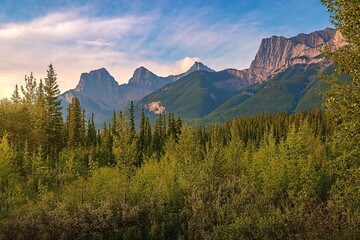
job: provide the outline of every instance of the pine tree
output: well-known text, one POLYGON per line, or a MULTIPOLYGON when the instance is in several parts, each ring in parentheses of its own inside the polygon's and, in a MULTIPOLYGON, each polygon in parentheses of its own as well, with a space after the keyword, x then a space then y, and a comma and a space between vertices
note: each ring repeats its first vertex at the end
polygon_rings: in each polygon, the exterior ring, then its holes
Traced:
POLYGON ((101 165, 105 166, 106 165, 110 165, 113 163, 112 144, 113 146, 112 131, 110 124, 108 126, 106 122, 104 122, 103 129, 101 133, 101 143, 100 147, 101 155, 101 165))
POLYGON ((157 158, 159 159, 161 151, 161 133, 160 122, 160 118, 157 118, 155 121, 153 128, 152 137, 151 146, 152 152, 156 154, 157 158))
POLYGON ((145 149, 145 130, 146 132, 145 125, 146 124, 145 122, 146 120, 144 110, 143 108, 142 111, 140 121, 139 130, 137 140, 137 146, 138 160, 137 165, 140 166, 142 162, 145 149))
POLYGON ((47 78, 45 78, 45 83, 44 88, 45 96, 44 96, 46 112, 47 116, 46 115, 47 120, 45 128, 48 142, 47 149, 46 149, 48 153, 54 153, 59 151, 63 146, 64 139, 63 138, 63 121, 61 111, 62 107, 61 106, 61 100, 56 97, 60 94, 59 86, 57 82, 57 77, 52 64, 50 64, 47 73, 47 78))
POLYGON ((132 143, 134 139, 136 134, 135 125, 134 107, 133 101, 130 102, 129 113, 129 129, 130 135, 129 142, 132 143))
POLYGON ((151 134, 152 132, 150 123, 149 118, 150 117, 146 116, 144 130, 144 145, 145 153, 146 155, 150 155, 151 151, 151 142, 152 138, 151 134))
POLYGON ((68 109, 67 123, 66 121, 67 131, 67 145, 70 147, 77 147, 81 145, 81 137, 82 121, 83 121, 81 108, 79 99, 73 96, 71 104, 70 103, 68 109))
POLYGON ((182 122, 180 116, 177 117, 179 118, 177 118, 175 126, 176 126, 176 134, 179 135, 181 134, 182 124, 182 122))
POLYGON ((21 99, 20 95, 19 94, 18 85, 15 85, 15 88, 11 98, 11 101, 16 104, 19 103, 20 103, 21 99))
POLYGON ((86 124, 85 115, 86 117, 85 109, 83 109, 82 112, 80 126, 80 140, 81 146, 85 146, 86 144, 86 124))
POLYGON ((91 114, 91 119, 88 120, 87 128, 86 139, 87 139, 86 141, 88 146, 96 146, 97 144, 97 133, 94 121, 94 113, 91 114))
POLYGON ((42 79, 40 79, 40 81, 36 91, 36 102, 43 102, 44 100, 45 93, 44 91, 44 87, 42 79))
POLYGON ((123 107, 119 115, 117 123, 117 134, 114 138, 112 147, 114 156, 118 167, 123 171, 126 176, 130 176, 132 174, 137 162, 137 146, 136 141, 130 141, 131 138, 133 138, 129 127, 126 121, 125 109, 123 107))
POLYGON ((32 142, 28 143, 32 145, 34 145, 31 150, 33 150, 37 149, 38 145, 44 148, 48 145, 47 138, 46 128, 47 124, 47 113, 45 103, 45 97, 44 86, 42 80, 40 80, 36 93, 36 100, 35 105, 32 111, 32 115, 34 120, 33 135, 36 140, 36 143, 32 142))
POLYGON ((117 134, 116 129, 117 131, 117 117, 115 109, 113 112, 112 121, 112 129, 111 127, 112 131, 112 134, 115 135, 117 134))
POLYGON ((34 77, 32 72, 31 71, 30 76, 26 76, 25 74, 25 89, 22 85, 21 88, 22 93, 24 96, 24 101, 31 106, 35 104, 37 96, 36 97, 37 87, 37 83, 35 78, 34 77))

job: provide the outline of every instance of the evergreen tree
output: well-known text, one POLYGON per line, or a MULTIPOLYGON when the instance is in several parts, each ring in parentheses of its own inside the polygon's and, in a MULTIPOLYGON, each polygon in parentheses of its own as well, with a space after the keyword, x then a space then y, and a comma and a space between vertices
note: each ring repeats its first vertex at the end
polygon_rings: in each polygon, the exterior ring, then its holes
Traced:
POLYGON ((134 110, 134 106, 133 101, 130 102, 129 113, 129 129, 130 135, 129 142, 132 143, 135 137, 136 132, 135 127, 135 121, 134 110))
POLYGON ((112 130, 110 126, 105 122, 104 121, 103 129, 101 133, 101 143, 100 147, 101 155, 101 164, 102 166, 109 165, 113 163, 113 159, 112 148, 113 143, 112 130))
POLYGON ((32 115, 34 120, 34 126, 32 130, 34 138, 37 142, 29 142, 29 145, 32 145, 31 149, 36 151, 38 146, 42 146, 43 148, 47 146, 47 136, 46 132, 47 120, 47 114, 45 106, 45 99, 44 86, 42 80, 40 80, 36 92, 36 99, 34 107, 32 111, 32 115))
POLYGON ((182 122, 180 116, 177 117, 179 118, 177 118, 175 126, 176 126, 176 134, 179 135, 181 134, 182 124, 182 122))
POLYGON ((161 134, 160 117, 156 119, 153 128, 151 144, 151 148, 153 153, 156 154, 157 158, 159 159, 161 152, 161 134))
POLYGON ((48 153, 55 153, 63 147, 64 138, 63 140, 63 121, 61 111, 61 100, 57 98, 60 93, 59 86, 57 82, 56 74, 52 64, 50 64, 47 73, 47 77, 45 78, 44 93, 45 93, 44 97, 46 112, 46 126, 44 126, 46 130, 47 143, 46 149, 48 153))
POLYGON ((82 112, 80 126, 80 142, 82 146, 85 146, 86 144, 86 122, 85 118, 86 114, 85 113, 85 109, 83 109, 82 112))
POLYGON ((67 127, 67 143, 69 147, 76 147, 80 146, 82 141, 81 140, 82 123, 83 121, 81 108, 79 99, 73 96, 71 104, 69 104, 68 109, 68 113, 66 125, 67 127))
POLYGON ((16 104, 20 102, 21 100, 21 98, 19 94, 18 85, 15 85, 15 88, 11 98, 11 101, 16 104))
POLYGON ((145 122, 146 120, 144 110, 143 108, 142 111, 140 121, 139 130, 137 140, 137 145, 138 161, 137 165, 140 166, 142 162, 145 149, 146 148, 145 143, 145 130, 146 132, 145 125, 146 124, 145 122))
POLYGON ((117 123, 117 134, 114 138, 113 143, 113 153, 118 167, 123 171, 126 176, 130 176, 133 172, 137 162, 137 146, 136 141, 130 141, 133 137, 130 129, 127 124, 126 120, 125 109, 123 108, 120 112, 119 117, 117 123))
POLYGON ((88 121, 87 127, 87 131, 86 135, 87 143, 88 146, 96 146, 97 144, 97 132, 95 127, 94 118, 94 112, 93 114, 92 112, 91 117, 88 121))
POLYGON ((22 93, 24 96, 24 101, 31 106, 35 104, 37 96, 37 83, 35 78, 34 77, 32 72, 31 71, 30 76, 26 76, 25 74, 25 89, 22 85, 21 88, 22 93))
POLYGON ((45 93, 44 91, 44 87, 42 79, 41 78, 37 88, 36 93, 36 103, 39 102, 43 102, 44 100, 45 93))
POLYGON ((111 127, 112 131, 112 134, 115 135, 117 134, 116 129, 117 131, 117 117, 115 109, 113 112, 112 121, 112 129, 111 127))
POLYGON ((151 142, 152 138, 151 136, 152 132, 150 123, 149 118, 150 117, 146 116, 144 130, 144 147, 146 155, 150 155, 151 151, 151 142))

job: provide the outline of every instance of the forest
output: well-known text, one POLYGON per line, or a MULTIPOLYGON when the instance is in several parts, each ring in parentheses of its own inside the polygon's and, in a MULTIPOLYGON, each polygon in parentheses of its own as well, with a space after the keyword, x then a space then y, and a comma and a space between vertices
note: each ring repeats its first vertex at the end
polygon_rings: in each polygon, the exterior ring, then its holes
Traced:
POLYGON ((332 85, 331 90, 325 93, 324 109, 294 114, 279 113, 275 115, 263 114, 235 119, 219 125, 192 128, 172 113, 160 115, 152 125, 148 117, 142 112, 140 123, 135 125, 134 104, 113 113, 112 123, 105 123, 101 130, 95 127, 94 118, 86 119, 79 100, 74 97, 68 108, 66 120, 62 118, 60 103, 56 96, 60 93, 56 73, 52 64, 48 65, 47 78, 38 81, 32 74, 25 77, 24 86, 16 86, 11 99, 1 99, 0 104, 0 239, 359 239, 360 233, 360 49, 359 28, 360 24, 358 0, 322 0, 331 14, 332 23, 341 31, 350 46, 332 51, 326 49, 323 53, 334 61, 334 72, 330 75, 323 75, 322 79, 332 85), (351 80, 344 82, 344 75, 351 80))

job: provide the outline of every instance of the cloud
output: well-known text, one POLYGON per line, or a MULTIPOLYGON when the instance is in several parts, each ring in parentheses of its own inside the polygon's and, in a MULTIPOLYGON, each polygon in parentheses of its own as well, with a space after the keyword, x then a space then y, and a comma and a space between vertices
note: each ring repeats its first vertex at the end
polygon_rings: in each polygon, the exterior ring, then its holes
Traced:
POLYGON ((108 19, 106 18, 91 18, 82 16, 79 12, 75 11, 52 13, 25 23, 13 23, 0 25, 0 50, 1 54, 0 63, 0 82, 2 89, 0 97, 10 96, 14 88, 15 84, 22 85, 25 74, 29 75, 32 70, 38 79, 45 77, 47 66, 52 62, 58 75, 59 84, 62 91, 75 87, 81 73, 102 67, 106 67, 112 74, 120 76, 130 76, 131 74, 127 68, 130 58, 129 53, 121 49, 120 45, 127 45, 129 41, 147 30, 151 21, 150 17, 126 16, 108 19))
POLYGON ((179 74, 187 71, 196 61, 199 62, 200 62, 200 58, 198 57, 186 57, 182 59, 178 61, 177 61, 170 71, 171 71, 171 73, 175 75, 175 74, 179 74))
POLYGON ((202 60, 208 66, 216 70, 220 70, 231 67, 240 69, 248 67, 256 52, 262 37, 267 36, 266 32, 260 29, 255 18, 250 16, 237 22, 225 19, 210 23, 206 21, 210 13, 205 10, 197 10, 196 14, 188 9, 172 14, 164 15, 157 12, 137 13, 133 12, 111 17, 92 17, 87 14, 86 8, 50 13, 27 22, 0 24, 0 51, 2 55, 0 59, 0 83, 2 87, 0 98, 4 96, 10 96, 15 84, 22 85, 24 81, 24 75, 33 71, 37 79, 45 77, 47 66, 52 62, 58 75, 60 89, 64 91, 75 87, 81 73, 104 67, 112 74, 119 83, 127 82, 133 74, 134 69, 140 66, 144 66, 158 75, 164 76, 181 73, 189 69, 194 62, 202 60))
POLYGON ((157 40, 149 43, 148 48, 155 52, 154 55, 161 53, 164 49, 168 50, 160 57, 175 59, 179 59, 188 56, 198 56, 204 63, 217 70, 221 70, 230 67, 242 69, 248 67, 253 59, 257 51, 262 38, 270 36, 270 33, 261 28, 261 22, 257 20, 258 14, 249 15, 241 17, 236 21, 227 19, 220 20, 215 22, 207 22, 210 14, 205 9, 202 13, 199 9, 198 15, 192 17, 185 9, 182 13, 172 18, 163 20, 160 24, 158 33, 156 32, 157 40))

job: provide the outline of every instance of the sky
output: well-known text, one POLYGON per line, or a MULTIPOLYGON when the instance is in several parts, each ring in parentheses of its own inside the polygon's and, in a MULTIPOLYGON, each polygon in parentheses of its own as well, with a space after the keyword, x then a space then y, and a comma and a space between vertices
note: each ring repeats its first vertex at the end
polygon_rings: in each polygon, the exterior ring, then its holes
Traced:
POLYGON ((176 0, 0 0, 0 98, 10 97, 16 85, 24 85, 24 78, 32 72, 37 80, 45 78, 48 65, 53 64, 61 91, 76 88, 81 73, 105 67, 119 83, 127 83, 136 68, 143 66, 161 77, 184 72, 197 60, 216 70, 222 70, 228 68, 244 69, 249 67, 258 49, 262 39, 275 35, 289 37, 302 33, 308 33, 330 27, 329 15, 319 0, 176 0))

